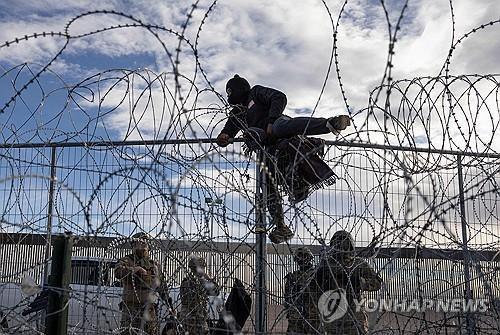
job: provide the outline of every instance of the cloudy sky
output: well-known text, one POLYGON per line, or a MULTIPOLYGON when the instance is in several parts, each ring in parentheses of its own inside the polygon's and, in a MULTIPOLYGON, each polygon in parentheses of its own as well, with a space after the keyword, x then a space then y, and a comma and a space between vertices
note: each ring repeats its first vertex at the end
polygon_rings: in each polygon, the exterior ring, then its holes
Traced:
POLYGON ((224 97, 225 82, 236 73, 247 78, 252 85, 261 84, 282 90, 289 97, 285 114, 324 116, 351 113, 354 125, 344 133, 345 139, 472 151, 500 148, 500 137, 496 136, 499 120, 496 74, 500 72, 500 65, 497 61, 500 51, 499 32, 500 2, 493 0, 409 0, 407 8, 402 1, 355 0, 351 1, 289 0, 253 0, 199 1, 196 7, 185 1, 108 0, 8 1, 0 1, 0 41, 9 41, 0 47, 0 133, 4 142, 81 141, 209 137, 217 135, 226 117, 224 97), (386 90, 376 91, 377 86, 387 83, 389 45, 396 32, 391 78, 402 83, 392 89, 386 105, 386 90), (444 69, 449 51, 453 50, 448 69, 451 76, 469 76, 449 79, 449 86, 445 86, 444 69), (382 134, 384 114, 388 117, 387 130, 382 134))
MULTIPOLYGON (((288 98, 287 115, 329 116, 347 112, 334 64, 329 68, 333 52, 333 32, 337 32, 337 52, 342 85, 356 125, 346 136, 354 140, 357 131, 373 130, 381 120, 378 108, 368 111, 370 92, 383 82, 388 57, 389 35, 394 33, 403 8, 403 1, 385 1, 385 11, 380 1, 372 0, 343 1, 242 1, 200 1, 195 9, 182 0, 165 2, 112 0, 97 2, 88 0, 32 1, 3 1, 0 5, 0 40, 11 41, 36 32, 64 32, 66 24, 72 20, 68 28, 71 40, 60 36, 31 39, 0 48, 1 86, 0 102, 3 107, 14 93, 12 81, 19 90, 35 73, 48 64, 67 42, 67 46, 34 85, 30 85, 2 114, 2 136, 7 140, 29 141, 63 140, 71 132, 73 140, 108 138, 119 139, 195 136, 206 137, 216 134, 225 115, 223 101, 210 88, 223 95, 226 80, 236 73, 246 77, 251 83, 275 87, 286 93, 288 98), (181 100, 177 95, 173 75, 179 39, 172 31, 183 35, 198 52, 198 67, 192 49, 184 40, 180 46, 179 64, 181 100), (149 29, 142 27, 127 27, 78 37, 113 25, 137 23, 136 19, 156 27, 149 29), (94 10, 113 10, 129 15, 135 19, 112 14, 79 15, 94 10), (70 93, 60 87, 73 87, 87 77, 92 78, 70 93), (140 70, 135 72, 102 72, 112 69, 140 70), (29 62, 30 68, 12 67, 29 62), (142 90, 152 88, 146 95, 142 90), (185 27, 188 14, 192 15, 185 27)), ((441 74, 450 46, 472 29, 499 18, 500 2, 492 0, 469 1, 463 0, 452 1, 452 8, 448 0, 409 0, 401 19, 394 51, 392 79, 399 80, 441 74)), ((447 107, 428 108, 421 101, 407 110, 401 106, 404 97, 395 90, 392 94, 390 114, 399 125, 389 125, 389 142, 424 145, 448 137, 460 137, 455 123, 470 123, 471 114, 477 114, 477 123, 483 127, 483 142, 489 142, 498 122, 495 92, 488 97, 491 109, 475 112, 479 109, 474 103, 458 104, 458 113, 452 120, 447 107), (423 120, 412 118, 416 111, 432 118, 423 120), (444 123, 451 123, 449 135, 443 133, 444 123), (407 139, 404 129, 409 129, 411 140, 407 139)), ((500 48, 497 36, 500 25, 494 24, 471 35, 458 44, 451 59, 450 74, 496 74, 500 66, 496 61, 500 48)), ((440 100, 443 96, 443 85, 434 83, 434 92, 426 93, 428 98, 440 100)), ((460 82, 451 87, 456 97, 466 92, 467 85, 460 82)), ((423 92, 415 83, 408 94, 410 101, 423 92)), ((483 89, 487 93, 496 87, 496 82, 485 82, 483 89)), ((377 105, 384 107, 385 97, 382 91, 377 105)), ((449 146, 457 148, 466 144, 465 139, 449 146)), ((381 141, 374 131, 371 141, 381 141)), ((426 81, 427 89, 433 85, 433 81, 426 81)))

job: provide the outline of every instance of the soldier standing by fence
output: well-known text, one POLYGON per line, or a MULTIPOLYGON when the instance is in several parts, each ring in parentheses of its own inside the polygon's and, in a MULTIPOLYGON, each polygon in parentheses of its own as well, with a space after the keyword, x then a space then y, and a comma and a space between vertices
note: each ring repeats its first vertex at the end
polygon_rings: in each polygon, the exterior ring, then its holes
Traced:
POLYGON ((299 269, 290 273, 285 276, 285 300, 284 304, 286 309, 286 314, 288 321, 287 334, 317 334, 319 326, 319 317, 314 299, 315 295, 310 292, 310 284, 313 279, 315 272, 313 263, 314 257, 311 251, 306 247, 298 247, 294 253, 293 258, 299 267, 299 269))
POLYGON ((164 301, 168 301, 168 291, 163 276, 157 263, 150 258, 148 244, 150 240, 149 236, 144 233, 138 233, 132 236, 132 245, 133 253, 124 257, 119 260, 115 270, 115 275, 122 282, 123 288, 123 300, 120 305, 122 313, 121 326, 121 335, 138 334, 140 330, 149 335, 159 335, 159 326, 157 318, 157 309, 155 292, 158 292, 164 301))
POLYGON ((338 303, 337 306, 341 306, 342 313, 336 313, 337 317, 333 318, 326 317, 322 314, 326 309, 331 314, 327 316, 332 316, 334 311, 330 311, 328 306, 320 306, 325 304, 333 305, 330 301, 319 298, 318 305, 319 312, 324 333, 330 335, 362 335, 367 333, 367 317, 364 310, 356 310, 355 300, 360 302, 362 291, 375 291, 381 289, 382 279, 366 261, 355 256, 355 251, 354 242, 350 233, 343 231, 337 231, 333 236, 330 243, 331 247, 329 253, 319 266, 316 275, 316 283, 318 287, 318 295, 327 295, 331 292, 337 292, 337 295, 329 295, 336 298, 338 303), (342 306, 341 300, 345 301, 345 305, 342 306))
POLYGON ((183 326, 185 333, 192 335, 203 335, 209 333, 208 320, 209 315, 207 308, 209 301, 209 296, 217 296, 219 293, 219 288, 213 279, 209 277, 205 270, 207 265, 203 258, 194 256, 189 261, 188 266, 190 271, 187 276, 183 279, 180 289, 181 307, 181 313, 180 320, 183 326))

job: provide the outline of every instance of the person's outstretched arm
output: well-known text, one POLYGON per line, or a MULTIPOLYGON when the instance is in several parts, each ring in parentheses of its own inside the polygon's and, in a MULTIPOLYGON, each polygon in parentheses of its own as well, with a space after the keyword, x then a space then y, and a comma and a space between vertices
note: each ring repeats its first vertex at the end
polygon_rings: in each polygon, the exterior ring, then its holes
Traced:
POLYGON ((205 273, 204 276, 204 280, 205 289, 208 295, 211 296, 218 296, 220 292, 220 288, 218 285, 216 280, 205 273))
POLYGON ((238 108, 234 108, 230 111, 230 115, 225 124, 221 132, 218 136, 216 142, 219 146, 224 147, 231 143, 231 140, 235 137, 242 127, 240 116, 241 113, 238 108))
POLYGON ((157 291, 159 294, 162 300, 167 303, 168 306, 171 307, 171 299, 169 295, 169 288, 165 277, 162 270, 161 269, 160 265, 155 263, 155 278, 158 282, 159 286, 158 285, 157 291))
POLYGON ((136 266, 133 262, 129 257, 125 257, 121 259, 120 259, 117 264, 115 268, 115 275, 117 279, 121 280, 130 275, 137 273, 143 275, 147 275, 146 270, 139 266, 136 266))
POLYGON ((361 287, 362 291, 376 291, 380 289, 382 285, 382 279, 379 274, 375 272, 373 268, 364 260, 362 260, 360 266, 361 287))
POLYGON ((292 287, 291 277, 291 273, 290 273, 285 276, 284 295, 284 305, 285 309, 289 309, 293 307, 292 287))

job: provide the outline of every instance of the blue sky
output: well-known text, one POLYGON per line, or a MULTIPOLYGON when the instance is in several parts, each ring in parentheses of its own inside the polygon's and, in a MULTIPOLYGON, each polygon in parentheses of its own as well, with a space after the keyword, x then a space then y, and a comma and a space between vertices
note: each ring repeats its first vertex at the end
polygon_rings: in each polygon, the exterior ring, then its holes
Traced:
MULTIPOLYGON (((328 8, 320 0, 309 0, 291 5, 289 1, 246 1, 219 1, 202 21, 212 1, 200 1, 186 29, 185 36, 193 43, 198 42, 199 60, 210 84, 197 72, 194 56, 186 44, 181 46, 180 74, 194 80, 198 90, 214 88, 218 93, 224 94, 225 81, 235 73, 245 76, 253 84, 269 85, 285 92, 289 98, 286 114, 326 116, 345 113, 346 109, 334 69, 326 76, 331 53, 333 29, 328 10, 335 25, 343 1, 326 1, 328 8), (325 80, 327 84, 320 98, 321 89, 325 80)), ((122 28, 72 40, 59 58, 49 68, 54 73, 41 76, 40 87, 34 87, 21 95, 32 111, 18 99, 15 111, 7 109, 0 119, 3 139, 12 139, 12 132, 23 133, 16 141, 31 141, 64 140, 63 131, 84 136, 68 137, 74 140, 122 139, 209 136, 214 125, 224 118, 223 103, 214 92, 189 96, 184 107, 192 112, 186 113, 172 100, 167 108, 177 115, 169 117, 167 112, 152 112, 155 106, 162 108, 169 99, 160 94, 153 94, 151 105, 137 97, 145 82, 135 81, 137 95, 118 89, 113 90, 102 103, 100 112, 112 110, 108 115, 98 117, 98 100, 86 105, 83 112, 72 102, 66 104, 67 90, 49 94, 51 88, 73 86, 85 78, 109 69, 150 70, 156 74, 172 72, 173 68, 163 47, 153 35, 143 28, 122 28), (151 126, 162 118, 177 125, 164 132, 151 126), (143 115, 140 121, 132 120, 137 127, 130 131, 131 113, 143 115), (49 97, 37 111, 42 89, 49 97), (119 104, 120 98, 135 99, 138 104, 119 104), (28 119, 31 123, 24 126, 25 133, 15 127, 28 119), (46 128, 43 133, 32 137, 35 128, 46 128), (88 122, 92 122, 93 132, 84 133, 88 122), (50 120, 53 115, 57 119, 46 125, 42 120, 50 120), (209 113, 205 108, 216 108, 209 113)), ((338 54, 343 86, 353 113, 357 113, 354 122, 361 126, 367 117, 367 112, 358 112, 367 106, 369 94, 382 80, 387 57, 388 25, 380 1, 358 1, 347 2, 338 27, 338 54)), ((165 1, 152 6, 150 1, 105 1, 101 2, 73 0, 31 2, 22 0, 15 3, 1 2, 0 9, 2 19, 0 39, 9 40, 36 32, 48 31, 63 32, 66 22, 78 15, 93 10, 113 10, 134 16, 143 22, 179 32, 191 7, 182 1, 165 1)), ((393 78, 400 79, 437 75, 445 61, 452 39, 452 28, 449 1, 408 1, 395 49, 393 78)), ((483 74, 499 72, 495 57, 498 50, 497 25, 474 34, 457 48, 451 63, 451 74, 483 74)), ((65 42, 64 37, 32 39, 0 50, 0 70, 4 71, 26 61, 34 71, 48 62, 65 42)), ((497 18, 500 5, 495 1, 461 1, 453 1, 455 20, 455 40, 470 29, 497 18)), ((78 35, 117 24, 132 23, 130 19, 110 14, 97 14, 78 18, 69 28, 70 35, 78 35)), ((385 5, 393 28, 400 13, 402 2, 389 0, 385 5)), ((174 54, 179 40, 170 34, 156 30, 169 53, 174 54)), ((6 89, 16 73, 2 76, 0 102, 4 104, 13 91, 6 89)), ((424 135, 424 125, 416 125, 413 136, 424 145, 431 140, 424 135)), ((18 79, 19 87, 31 76, 25 68, 18 79)), ((162 86, 175 91, 175 84, 169 75, 162 86)), ((193 87, 189 82, 180 80, 183 94, 193 87)), ((97 95, 97 83, 90 87, 97 95)), ((440 138, 440 131, 430 136, 440 138)), ((374 135, 372 142, 381 140, 374 135)))
MULTIPOLYGON (((67 23, 82 13, 95 10, 112 10, 131 15, 145 23, 163 28, 153 30, 161 41, 143 27, 127 27, 71 39, 65 50, 40 78, 26 89, 0 116, 0 133, 4 142, 82 141, 209 137, 216 136, 226 115, 223 99, 225 82, 236 73, 246 77, 251 83, 276 87, 287 94, 288 104, 285 113, 289 115, 331 116, 347 112, 334 66, 328 73, 332 51, 334 27, 338 36, 337 52, 342 83, 356 127, 352 127, 343 135, 346 140, 362 139, 380 143, 385 140, 379 131, 382 112, 375 107, 373 115, 368 108, 370 92, 382 83, 389 45, 388 24, 379 1, 349 1, 336 27, 343 1, 236 0, 220 1, 213 7, 211 1, 201 1, 193 13, 184 35, 192 44, 197 43, 198 65, 189 44, 181 44, 179 72, 181 89, 177 91, 170 54, 175 55, 179 40, 167 31, 181 32, 192 3, 181 1, 138 1, 45 0, 35 1, 0 2, 0 40, 9 41, 37 32, 63 32, 67 23)), ((449 107, 440 103, 445 96, 442 82, 425 79, 413 83, 406 96, 394 89, 391 95, 390 121, 386 141, 392 144, 414 145, 475 151, 484 149, 484 143, 492 142, 492 149, 500 147, 500 140, 496 133, 499 120, 496 93, 490 94, 486 103, 477 108, 476 98, 467 94, 466 79, 448 86, 461 104, 456 104, 456 114, 452 118, 449 107), (468 143, 460 135, 459 126, 465 127, 474 119, 477 131, 468 143), (425 101, 437 101, 432 109, 425 101), (430 93, 426 90, 434 85, 435 89, 430 93), (414 118, 417 111, 424 117, 414 118)), ((451 43, 473 28, 497 19, 500 13, 500 4, 497 0, 453 1, 454 27, 448 0, 409 0, 396 45, 392 77, 396 80, 410 80, 416 77, 435 77, 444 65, 451 43)), ((56 55, 66 40, 60 36, 31 39, 0 49, 0 106, 4 106, 15 92, 13 82, 18 90, 56 55)), ((497 56, 500 52, 499 23, 474 33, 457 46, 451 59, 450 73, 454 75, 500 74, 497 56)), ((95 14, 77 18, 68 29, 72 37, 115 25, 134 23, 131 19, 112 14, 95 14)), ((401 8, 401 1, 385 1, 393 29, 401 8)), ((475 86, 484 96, 497 87, 496 81, 484 80, 475 86)), ((383 93, 379 98, 382 108, 385 98, 383 93)), ((403 92, 407 84, 400 85, 403 92)))

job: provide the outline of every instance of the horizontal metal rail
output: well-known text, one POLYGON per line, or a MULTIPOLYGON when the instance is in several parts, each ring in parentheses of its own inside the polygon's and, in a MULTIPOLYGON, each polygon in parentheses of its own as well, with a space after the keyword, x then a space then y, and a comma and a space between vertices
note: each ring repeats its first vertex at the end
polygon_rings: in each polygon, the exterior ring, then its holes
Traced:
MULTIPOLYGON (((196 139, 184 139, 162 140, 143 140, 121 141, 107 141, 85 142, 61 142, 39 143, 6 143, 0 144, 0 149, 38 148, 59 147, 102 147, 125 146, 177 145, 180 144, 206 144, 215 143, 217 139, 205 138, 200 138, 196 139)), ((500 159, 500 153, 464 152, 464 151, 417 147, 400 146, 361 142, 339 141, 325 141, 328 146, 349 147, 384 150, 411 152, 427 154, 459 155, 467 157, 478 157, 500 159)), ((243 142, 243 139, 235 139, 234 143, 243 142)))

